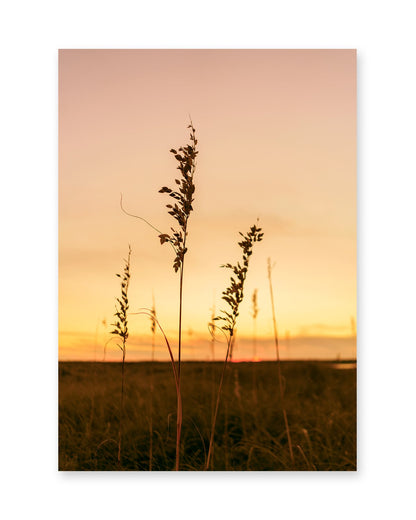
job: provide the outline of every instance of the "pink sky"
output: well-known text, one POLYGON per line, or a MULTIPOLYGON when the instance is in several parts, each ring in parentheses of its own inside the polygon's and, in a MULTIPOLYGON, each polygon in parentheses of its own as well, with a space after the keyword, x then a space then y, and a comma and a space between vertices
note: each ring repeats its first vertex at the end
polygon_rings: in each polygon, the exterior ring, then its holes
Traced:
MULTIPOLYGON (((265 348, 264 359, 274 355, 268 346, 273 332, 265 262, 269 256, 276 265, 272 271, 280 332, 294 338, 322 337, 322 343, 292 340, 292 356, 317 357, 322 350, 339 355, 339 338, 344 338, 341 355, 355 355, 355 339, 350 322, 356 315, 356 54, 354 50, 62 50, 59 59, 59 244, 60 252, 59 295, 60 359, 89 359, 97 345, 102 350, 107 332, 101 320, 111 323, 119 287, 115 272, 120 272, 130 243, 133 249, 130 300, 132 310, 151 306, 154 293, 159 319, 176 345, 178 277, 171 268, 172 254, 167 246, 161 247, 155 233, 144 224, 121 213, 118 202, 122 191, 126 209, 149 219, 157 228, 168 231, 172 222, 165 209, 166 197, 158 193, 160 187, 173 185, 177 167, 168 149, 186 144, 189 113, 197 132, 199 150, 194 208, 189 227, 189 252, 186 259, 184 297, 184 329, 189 358, 205 359, 209 354, 207 325, 214 302, 217 309, 223 308, 220 297, 228 282, 228 273, 218 265, 239 260, 238 231, 246 231, 258 218, 266 236, 253 253, 238 325, 242 353, 252 335, 251 294, 257 287, 260 307, 256 328, 265 348)), ((131 317, 131 359, 146 358, 145 335, 149 334, 149 324, 144 318, 131 317)), ((119 352, 109 344, 108 352, 116 358, 119 352)))

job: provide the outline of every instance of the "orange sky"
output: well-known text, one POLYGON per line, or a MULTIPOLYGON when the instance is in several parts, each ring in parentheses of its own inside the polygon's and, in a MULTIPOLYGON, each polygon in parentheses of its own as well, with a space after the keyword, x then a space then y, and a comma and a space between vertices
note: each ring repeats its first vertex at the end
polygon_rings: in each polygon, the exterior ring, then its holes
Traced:
MULTIPOLYGON (((257 323, 259 358, 268 359, 274 356, 273 334, 266 268, 268 256, 276 263, 273 277, 283 358, 355 357, 355 338, 352 333, 351 318, 356 316, 356 53, 352 50, 62 50, 59 59, 59 301, 60 359, 103 359, 103 345, 109 336, 103 320, 111 324, 120 284, 114 273, 120 272, 130 243, 132 247, 132 278, 129 296, 132 311, 151 306, 154 293, 158 315, 174 345, 177 341, 178 275, 172 270, 172 252, 168 246, 161 246, 156 234, 142 222, 128 217, 119 210, 119 193, 123 193, 125 208, 150 220, 157 228, 168 231, 173 222, 165 207, 168 197, 157 192, 163 185, 172 186, 177 170, 169 149, 188 143, 188 113, 192 116, 199 144, 194 210, 189 221, 189 249, 185 263, 184 306, 184 359, 207 359, 211 355, 207 327, 213 305, 224 309, 220 297, 228 282, 229 273, 218 266, 239 260, 238 231, 245 231, 259 218, 265 234, 252 257, 237 329, 236 358, 249 359, 252 355, 251 294, 258 288, 259 312, 257 323)), ((149 359, 149 323, 144 317, 131 316, 127 359, 149 359)), ((119 350, 110 343, 107 347, 107 359, 119 359, 119 350)), ((157 360, 168 358, 158 336, 157 360)), ((224 344, 216 345, 217 359, 223 358, 224 344)))

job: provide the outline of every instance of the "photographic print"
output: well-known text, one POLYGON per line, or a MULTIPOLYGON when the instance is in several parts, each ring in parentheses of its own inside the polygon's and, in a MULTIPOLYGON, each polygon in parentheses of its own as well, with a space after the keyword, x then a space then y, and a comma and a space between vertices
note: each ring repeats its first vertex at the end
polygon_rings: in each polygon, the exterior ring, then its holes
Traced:
POLYGON ((100 50, 59 50, 59 471, 356 471, 356 51, 351 49, 282 50, 272 49, 176 49, 100 50))

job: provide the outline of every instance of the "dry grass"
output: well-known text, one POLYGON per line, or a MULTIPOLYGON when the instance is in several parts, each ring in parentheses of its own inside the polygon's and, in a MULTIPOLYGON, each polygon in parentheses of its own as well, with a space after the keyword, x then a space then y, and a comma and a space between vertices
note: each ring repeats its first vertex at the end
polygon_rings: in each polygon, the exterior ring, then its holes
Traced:
POLYGON ((155 346, 156 324, 156 310, 155 301, 153 295, 153 303, 150 316, 152 339, 151 367, 150 384, 150 400, 149 423, 149 437, 150 441, 149 452, 149 471, 152 471, 153 457, 153 404, 154 382, 154 362, 155 346))
MULTIPOLYGON (((287 386, 285 398, 294 449, 294 470, 351 471, 356 470, 356 370, 338 370, 323 362, 282 362, 281 364, 282 376, 291 384, 287 386)), ((274 470, 283 471, 292 469, 277 382, 277 362, 262 362, 254 364, 257 371, 257 405, 252 398, 252 363, 229 363, 228 368, 230 384, 223 387, 223 406, 219 408, 211 466, 213 470, 274 470)), ((59 369, 59 469, 117 471, 120 363, 59 363, 59 369)), ((121 462, 123 470, 147 471, 149 467, 149 445, 150 381, 152 370, 154 374, 153 416, 153 471, 171 471, 175 466, 176 447, 175 428, 176 396, 172 389, 171 368, 169 363, 127 363, 125 374, 125 416, 121 462)), ((187 412, 183 423, 181 457, 181 470, 200 471, 205 470, 212 422, 212 370, 218 382, 222 369, 222 363, 185 362, 182 367, 183 373, 182 395, 187 412)))
POLYGON ((114 329, 111 333, 122 342, 117 344, 122 352, 121 375, 121 386, 120 409, 118 444, 118 465, 121 466, 121 451, 124 416, 124 398, 125 376, 126 343, 129 335, 128 330, 128 323, 127 312, 129 308, 128 295, 128 291, 130 279, 130 271, 131 247, 129 246, 128 258, 125 261, 124 273, 115 275, 121 279, 121 299, 117 297, 116 311, 114 315, 116 319, 112 325, 114 329))
POLYGON ((178 168, 181 174, 179 179, 175 179, 175 182, 178 187, 178 192, 167 187, 162 187, 159 192, 168 194, 175 202, 166 206, 169 210, 168 212, 175 220, 178 226, 178 230, 172 229, 172 233, 161 233, 159 236, 161 244, 168 243, 173 247, 175 254, 173 265, 175 272, 179 271, 180 276, 179 285, 179 307, 178 330, 178 361, 177 365, 178 385, 177 441, 176 454, 176 460, 175 469, 179 471, 180 459, 181 427, 182 429, 181 416, 179 412, 181 388, 181 363, 182 329, 183 289, 184 263, 187 250, 186 244, 188 233, 188 221, 192 210, 193 196, 195 191, 194 178, 196 167, 196 159, 198 152, 196 149, 197 141, 194 128, 192 122, 188 127, 190 130, 190 144, 186 146, 170 150, 178 163, 178 168))
POLYGON ((229 286, 223 293, 222 299, 227 303, 230 308, 229 311, 222 310, 220 315, 214 318, 213 321, 222 322, 221 329, 227 338, 227 347, 225 359, 219 385, 212 426, 206 466, 207 471, 210 467, 210 461, 212 454, 215 430, 220 400, 224 383, 224 378, 229 356, 231 359, 235 336, 234 336, 237 318, 239 314, 239 307, 244 297, 244 285, 248 271, 250 255, 252 255, 254 243, 262 241, 263 235, 262 230, 255 225, 253 225, 246 235, 240 232, 242 239, 238 244, 242 250, 242 265, 239 261, 236 265, 226 264, 221 266, 231 270, 234 276, 231 276, 229 286))
MULTIPOLYGON (((178 164, 177 168, 180 172, 180 178, 175 180, 177 191, 165 186, 160 189, 158 193, 165 193, 173 199, 172 204, 167 205, 169 215, 173 217, 176 222, 177 229, 171 228, 171 232, 167 233, 162 232, 143 217, 127 212, 123 207, 121 195, 120 204, 121 210, 127 215, 141 220, 157 232, 161 244, 168 243, 172 248, 175 254, 173 265, 174 271, 179 273, 179 300, 178 323, 178 351, 177 366, 174 370, 177 398, 177 411, 176 416, 177 420, 176 433, 177 440, 175 469, 179 471, 182 419, 181 382, 182 322, 184 264, 187 248, 186 244, 188 235, 188 220, 193 209, 192 205, 195 189, 194 178, 196 167, 196 158, 198 154, 196 147, 198 142, 192 122, 187 126, 190 131, 190 144, 179 148, 170 150, 178 164)), ((157 323, 163 334, 173 363, 174 361, 170 344, 158 321, 157 323)))

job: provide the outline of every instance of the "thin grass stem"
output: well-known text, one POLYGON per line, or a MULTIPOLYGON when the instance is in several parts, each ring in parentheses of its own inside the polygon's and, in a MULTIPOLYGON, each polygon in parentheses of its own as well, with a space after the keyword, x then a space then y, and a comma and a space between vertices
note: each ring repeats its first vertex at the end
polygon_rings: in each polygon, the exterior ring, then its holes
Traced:
POLYGON ((222 370, 218 391, 213 419, 210 437, 209 448, 205 468, 207 470, 209 469, 211 457, 213 450, 213 445, 216 423, 218 414, 219 406, 224 380, 225 373, 227 366, 231 345, 232 339, 232 335, 228 339, 227 350, 225 359, 222 370))
POLYGON ((275 347, 276 349, 276 355, 278 370, 279 391, 280 395, 285 426, 288 442, 289 450, 292 466, 294 465, 294 458, 293 454, 292 443, 289 426, 286 409, 285 410, 284 397, 283 381, 282 379, 280 357, 279 348, 278 334, 275 309, 272 283, 271 274, 272 269, 271 262, 270 258, 268 258, 268 275, 271 303, 274 332, 275 347))

